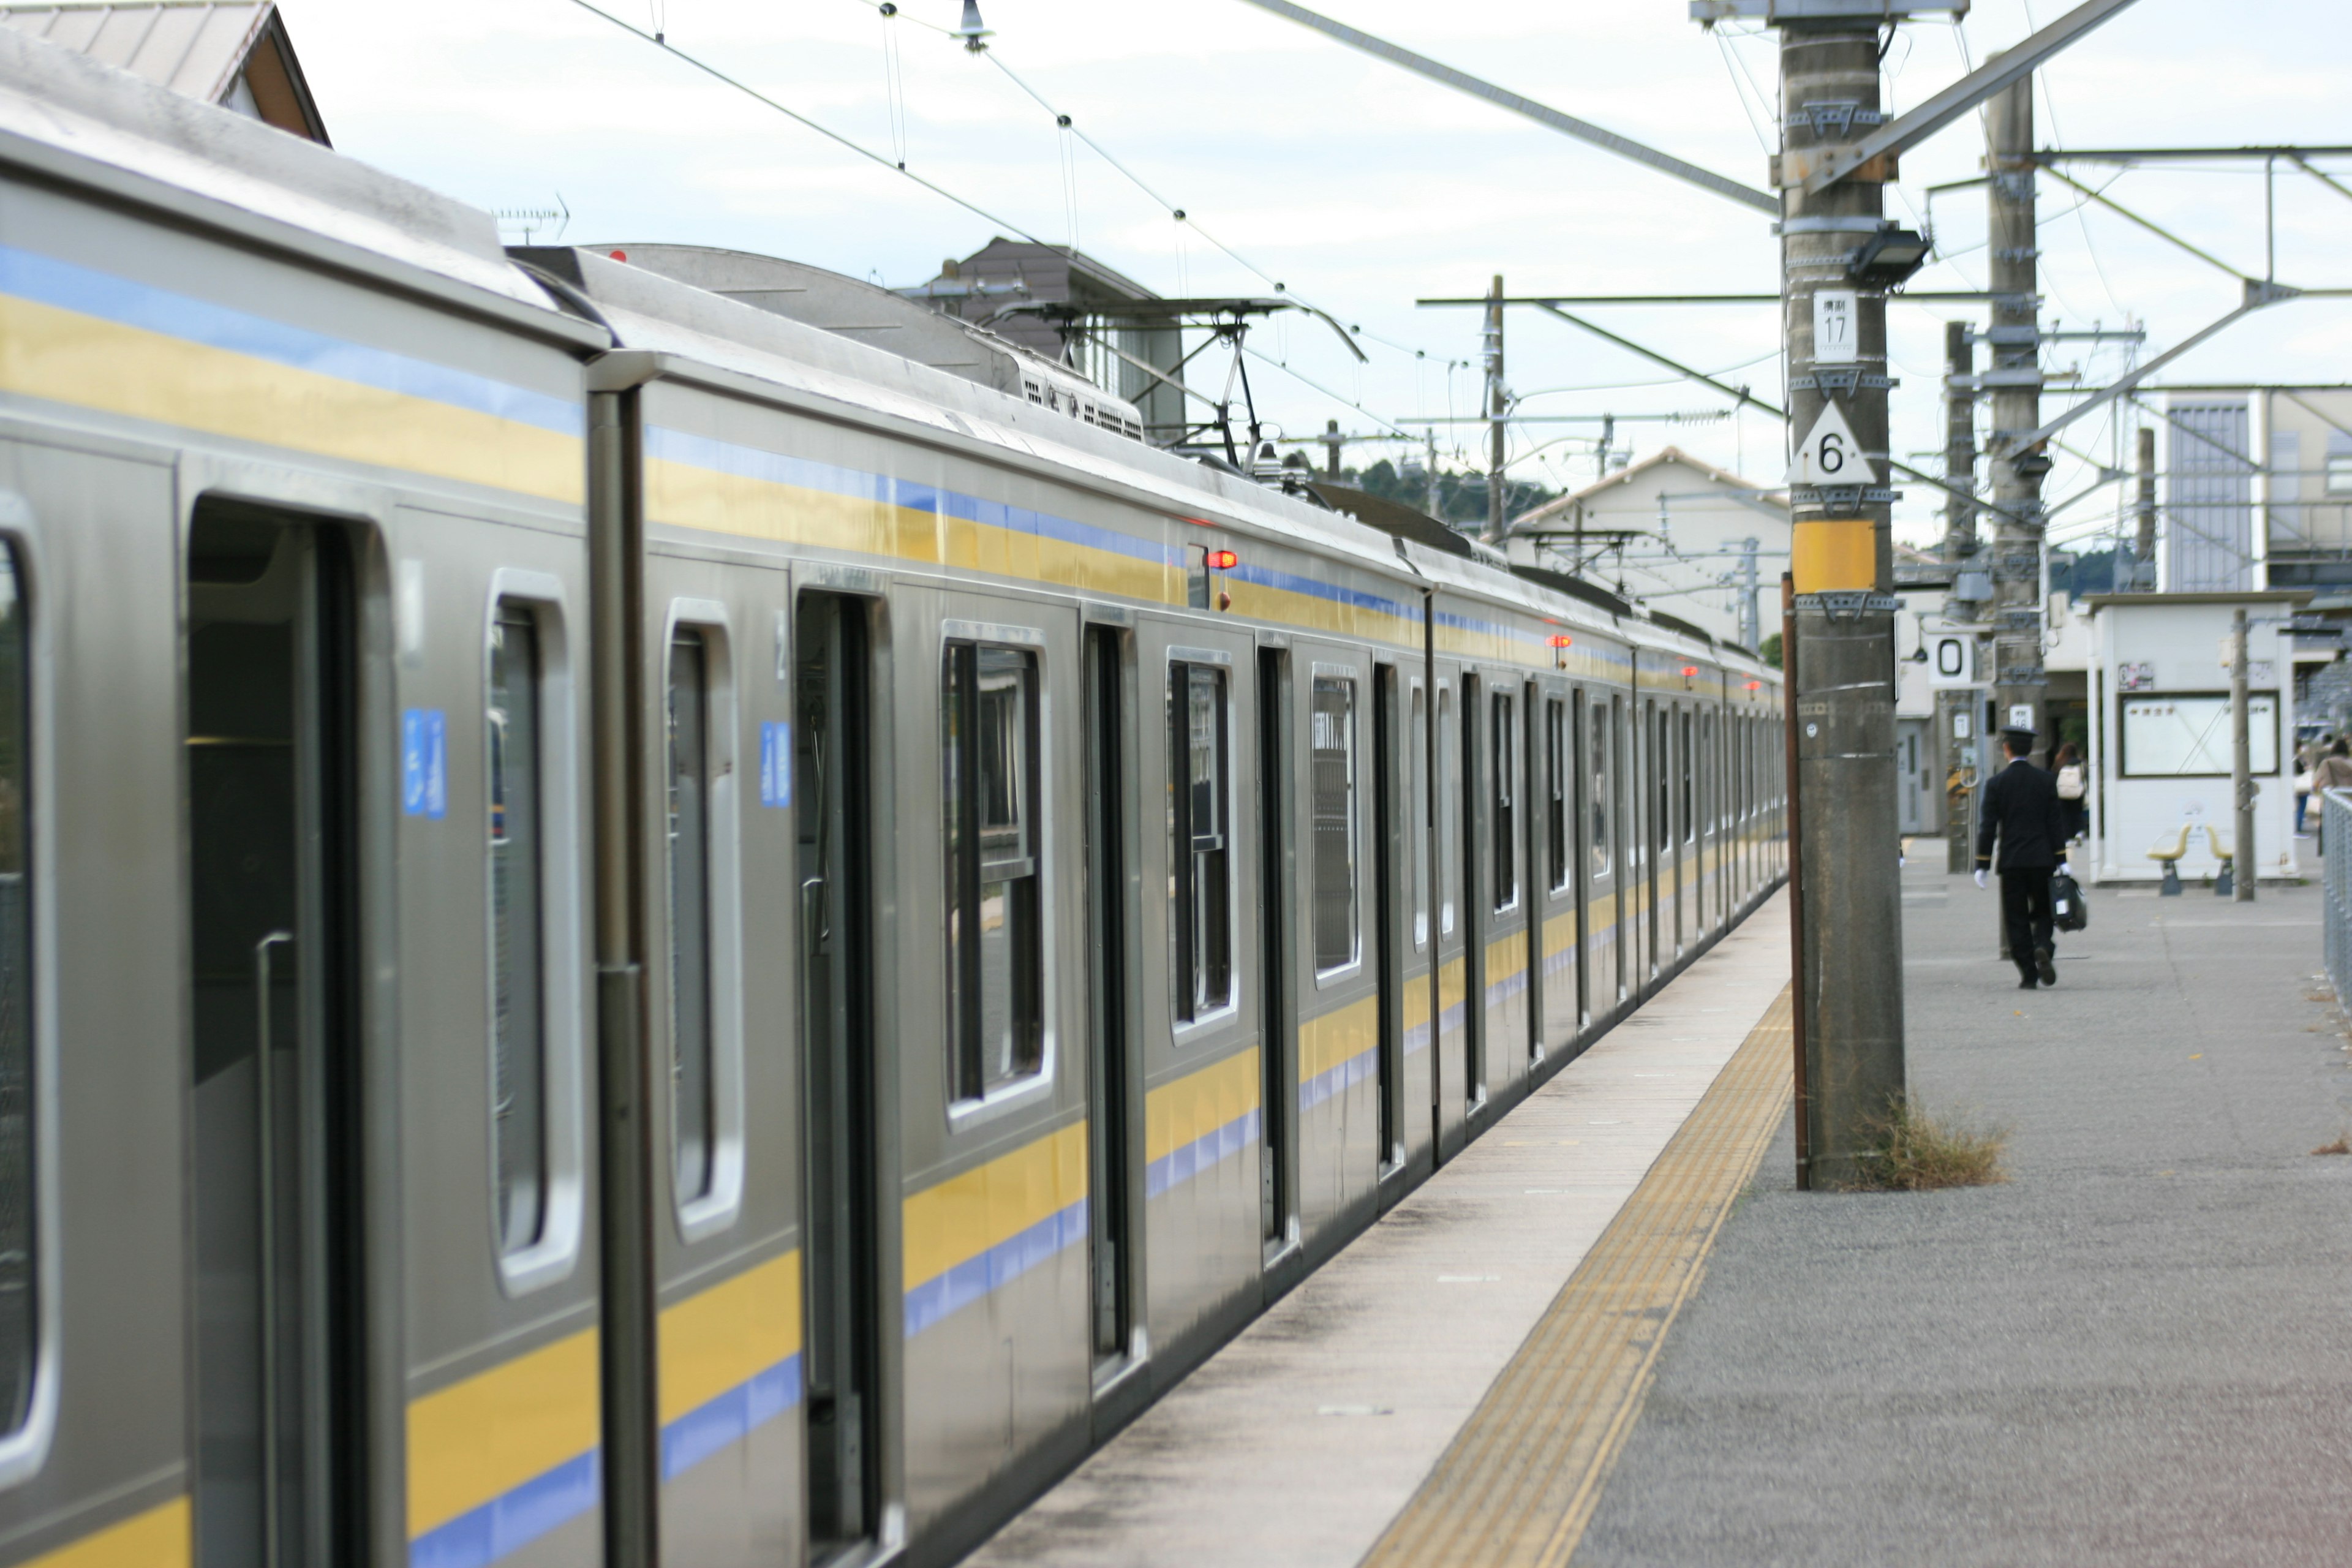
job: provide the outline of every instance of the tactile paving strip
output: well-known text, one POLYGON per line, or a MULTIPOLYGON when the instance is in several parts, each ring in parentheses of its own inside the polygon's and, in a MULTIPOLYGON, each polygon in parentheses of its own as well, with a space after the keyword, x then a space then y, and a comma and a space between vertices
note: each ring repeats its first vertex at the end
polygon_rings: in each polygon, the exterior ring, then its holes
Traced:
POLYGON ((1791 1095, 1791 1000, 1785 988, 1657 1159, 1624 1206, 1558 1295, 1423 1483, 1365 1559, 1365 1568, 1559 1568, 1570 1559, 1593 1512, 1612 1464, 1638 1417, 1659 1352, 1677 1313, 1700 1283, 1715 1237, 1773 1137, 1791 1095))

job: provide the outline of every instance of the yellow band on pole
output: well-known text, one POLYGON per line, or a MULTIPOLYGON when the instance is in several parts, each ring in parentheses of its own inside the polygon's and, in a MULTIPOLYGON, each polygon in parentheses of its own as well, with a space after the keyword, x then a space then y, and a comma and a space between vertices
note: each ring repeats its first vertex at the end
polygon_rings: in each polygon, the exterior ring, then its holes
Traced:
POLYGON ((1794 591, 1799 594, 1875 590, 1878 581, 1874 522, 1869 520, 1801 520, 1794 524, 1791 571, 1794 591))

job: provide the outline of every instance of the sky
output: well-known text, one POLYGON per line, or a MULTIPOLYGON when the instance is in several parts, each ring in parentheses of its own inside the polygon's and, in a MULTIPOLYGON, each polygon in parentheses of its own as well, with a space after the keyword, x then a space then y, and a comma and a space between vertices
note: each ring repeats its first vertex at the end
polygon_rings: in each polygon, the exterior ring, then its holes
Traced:
MULTIPOLYGON (((1276 282, 1360 331, 1361 365, 1324 325, 1291 312, 1252 333, 1251 382, 1269 426, 1302 437, 1339 419, 1353 466, 1420 446, 1423 420, 1479 411, 1479 311, 1415 306, 1419 298, 1478 295, 1498 273, 1514 295, 1774 291, 1779 258, 1767 216, 1386 64, 1239 0, 1107 5, 1078 0, 981 0, 990 47, 975 57, 952 37, 961 0, 596 0, 608 12, 879 156, 871 162, 572 0, 279 0, 331 134, 341 152, 484 207, 519 215, 568 207, 567 226, 512 218, 510 237, 575 243, 683 242, 781 255, 892 286, 917 285, 1002 232, 1077 247, 1164 295, 1266 294, 1276 282), (899 174, 898 162, 970 208, 899 174)), ((1775 38, 1747 23, 1702 29, 1681 0, 1494 0, 1460 11, 1397 0, 1318 0, 1325 14, 1751 185, 1763 184, 1777 81, 1775 38)), ((2074 148, 2351 143, 2352 26, 2339 0, 2139 0, 2040 73, 2036 142, 2074 148)), ((1621 416, 1613 463, 1670 443, 1761 483, 1779 483, 1787 459, 1780 423, 1567 325, 1522 308, 1507 321, 1507 381, 1532 422, 1513 432, 1512 476, 1566 489, 1595 477, 1597 415, 1621 416)), ((2240 282, 2043 175, 2040 194, 2045 326, 2145 329, 2144 349, 2118 342, 2053 344, 2044 364, 2095 388, 2234 308, 2240 282)), ((2250 277, 2269 266, 2259 163, 2068 171, 2250 277)), ((2352 300, 2291 301, 2255 314, 2161 372, 2158 382, 2352 382, 2352 300)), ((1979 173, 1983 132, 1971 116, 1904 156, 1889 215, 1933 228, 1937 258, 1914 288, 1983 287, 1984 190, 1928 191, 1979 173)), ((1769 306, 1596 309, 1593 320, 1660 353, 1780 402, 1777 310, 1769 306)), ((1888 45, 1888 106, 1898 112, 2063 11, 2065 0, 1979 0, 1961 22, 1923 15, 1888 45)), ((1944 321, 1969 307, 1895 303, 1889 310, 1895 454, 1939 473, 1944 321)), ((2273 186, 2277 279, 2299 286, 2352 288, 2352 196, 2292 169, 2273 186)), ((2095 546, 2123 502, 2089 461, 2062 454, 2044 490, 2060 513, 2052 538, 2095 546)), ((2086 458, 2128 467, 2137 413, 2096 412, 2063 437, 2086 458)), ((1897 537, 1924 543, 1940 533, 1940 495, 1915 483, 1896 509, 1897 537)), ((1442 462, 1484 466, 1481 429, 1439 426, 1442 462)), ((2352 189, 2352 156, 2324 161, 2352 189)))

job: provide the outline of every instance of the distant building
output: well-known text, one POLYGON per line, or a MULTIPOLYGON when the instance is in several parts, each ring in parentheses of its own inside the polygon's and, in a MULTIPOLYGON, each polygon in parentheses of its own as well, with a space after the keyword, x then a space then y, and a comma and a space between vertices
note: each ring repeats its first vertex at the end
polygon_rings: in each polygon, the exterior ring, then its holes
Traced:
POLYGON ((1504 544, 1512 562, 1568 572, 1640 605, 1696 624, 1724 641, 1748 645, 1777 627, 1778 582, 1789 561, 1791 523, 1785 493, 1753 483, 1669 446, 1585 488, 1523 513, 1510 522, 1504 544))
POLYGON ((2163 449, 2158 559, 2161 586, 2170 592, 2243 592, 2268 589, 2314 589, 2318 609, 2352 605, 2352 389, 2250 388, 2170 393, 2159 428, 2163 449))
POLYGON ((0 0, 0 23, 207 103, 221 106, 323 145, 330 141, 279 13, 272 0, 148 0, 144 3, 27 4, 21 0, 0 0))
POLYGON ((935 310, 989 329, 1039 355, 1070 365, 1089 380, 1139 409, 1153 439, 1172 440, 1186 418, 1181 393, 1140 366, 1149 365, 1164 375, 1180 375, 1182 356, 1179 329, 1122 322, 1118 307, 1160 300, 1158 294, 1078 250, 997 237, 970 257, 944 261, 940 275, 926 284, 898 291, 935 310), (1034 306, 1099 307, 1102 316, 1058 320, 1034 306))

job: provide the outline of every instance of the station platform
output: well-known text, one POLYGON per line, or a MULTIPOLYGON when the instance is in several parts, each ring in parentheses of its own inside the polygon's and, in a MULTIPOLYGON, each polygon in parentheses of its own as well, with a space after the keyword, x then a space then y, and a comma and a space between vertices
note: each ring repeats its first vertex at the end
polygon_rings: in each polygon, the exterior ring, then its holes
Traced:
POLYGON ((1927 1194, 1798 1193, 1792 1184, 1785 901, 1773 901, 974 1554, 973 1564, 1495 1565, 2336 1563, 2352 1551, 2352 1158, 2314 1153, 2352 1130, 2352 1044, 2320 968, 2320 887, 2263 887, 2252 905, 2135 889, 2090 890, 2091 928, 2061 937, 2058 987, 2024 994, 1995 951, 1998 896, 1941 871, 1941 845, 1925 844, 1905 876, 1906 996, 1911 1085, 1931 1108, 2008 1131, 2006 1184, 1927 1194))
POLYGON ((971 1557, 973 1568, 1048 1564, 1156 1568, 1349 1568, 1359 1563, 1532 1562, 1591 1509, 1671 1319, 1697 1279, 1706 1248, 1786 1113, 1790 1082, 1784 895, 1752 914, 1632 1019, 1613 1029, 971 1557))

